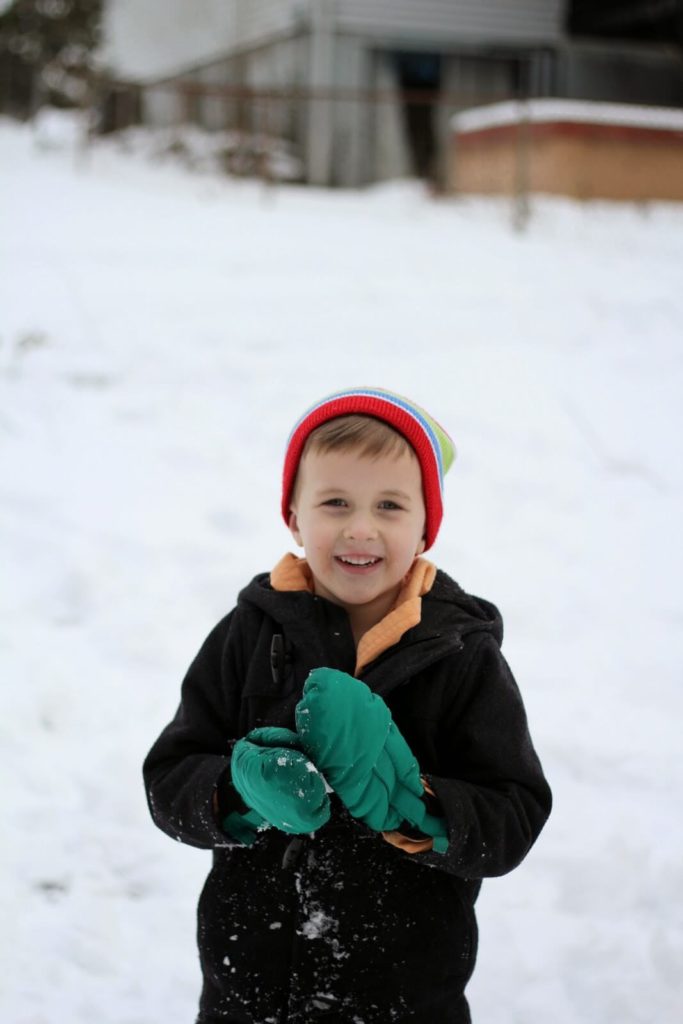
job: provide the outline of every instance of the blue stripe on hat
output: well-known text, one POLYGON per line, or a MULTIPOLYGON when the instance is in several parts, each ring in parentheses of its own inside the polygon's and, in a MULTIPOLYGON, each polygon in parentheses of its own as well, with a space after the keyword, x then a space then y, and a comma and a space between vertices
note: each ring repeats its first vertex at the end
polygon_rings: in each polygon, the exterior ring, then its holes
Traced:
POLYGON ((357 388, 330 394, 311 407, 300 417, 290 434, 287 443, 287 448, 294 434, 305 420, 318 409, 336 400, 351 397, 371 397, 378 398, 396 406, 416 420, 429 439, 436 460, 439 476, 440 487, 443 492, 444 484, 443 457, 438 439, 430 423, 420 411, 406 399, 393 393, 379 389, 357 388))

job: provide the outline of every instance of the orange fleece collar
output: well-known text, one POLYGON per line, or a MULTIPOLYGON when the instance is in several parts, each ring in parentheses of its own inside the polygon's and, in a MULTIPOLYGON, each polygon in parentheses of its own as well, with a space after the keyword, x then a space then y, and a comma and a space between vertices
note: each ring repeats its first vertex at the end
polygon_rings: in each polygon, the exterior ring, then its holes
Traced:
MULTIPOLYGON (((422 596, 430 591, 436 575, 436 566, 425 558, 418 557, 404 578, 394 606, 383 619, 362 636, 357 649, 356 676, 383 652, 398 642, 407 630, 421 622, 422 596)), ((305 591, 314 592, 314 582, 312 573, 306 559, 287 553, 276 565, 270 575, 271 586, 278 591, 305 591)))

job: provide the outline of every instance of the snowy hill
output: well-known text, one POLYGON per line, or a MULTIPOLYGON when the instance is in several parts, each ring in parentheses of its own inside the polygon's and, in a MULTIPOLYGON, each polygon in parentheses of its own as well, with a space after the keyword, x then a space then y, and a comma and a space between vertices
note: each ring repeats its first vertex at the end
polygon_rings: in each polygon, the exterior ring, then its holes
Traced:
POLYGON ((671 206, 630 207, 536 200, 528 233, 514 235, 505 203, 432 201, 411 183, 346 194, 261 186, 151 163, 102 141, 84 155, 58 131, 37 140, 29 129, 0 120, 1 289, 0 316, 0 641, 3 705, 2 982, 0 1019, 17 1024, 184 1024, 193 1019, 199 980, 194 944, 194 909, 209 855, 169 842, 148 819, 140 777, 141 758, 177 704, 179 681, 203 638, 251 575, 271 567, 290 543, 277 511, 280 459, 288 429, 309 401, 339 387, 369 382, 411 395, 449 428, 461 453, 447 481, 446 519, 432 556, 469 590, 497 601, 506 619, 505 651, 523 691, 536 743, 555 793, 555 814, 528 860, 511 876, 485 883, 480 901, 481 951, 470 994, 476 1024, 674 1024, 680 1019, 683 934, 678 898, 683 880, 681 622, 683 306, 683 209, 671 206))

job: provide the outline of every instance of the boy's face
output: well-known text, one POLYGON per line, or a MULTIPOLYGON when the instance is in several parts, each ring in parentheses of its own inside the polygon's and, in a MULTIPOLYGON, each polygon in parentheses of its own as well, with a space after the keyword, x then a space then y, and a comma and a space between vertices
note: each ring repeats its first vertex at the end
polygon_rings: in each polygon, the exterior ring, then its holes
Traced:
POLYGON ((324 453, 311 450, 304 456, 299 467, 292 503, 289 527, 297 543, 302 546, 314 578, 316 593, 347 609, 353 625, 362 625, 364 631, 382 619, 393 605, 402 581, 417 555, 424 550, 425 511, 419 462, 411 453, 370 458, 353 451, 324 453))

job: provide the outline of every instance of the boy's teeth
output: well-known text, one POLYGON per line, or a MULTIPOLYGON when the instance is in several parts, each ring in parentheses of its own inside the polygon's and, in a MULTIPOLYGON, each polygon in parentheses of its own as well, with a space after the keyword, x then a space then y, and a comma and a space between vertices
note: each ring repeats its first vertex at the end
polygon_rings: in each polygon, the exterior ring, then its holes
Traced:
POLYGON ((377 558, 363 559, 356 559, 344 556, 340 556, 340 559, 348 564, 359 566, 364 566, 376 563, 378 560, 377 558))

